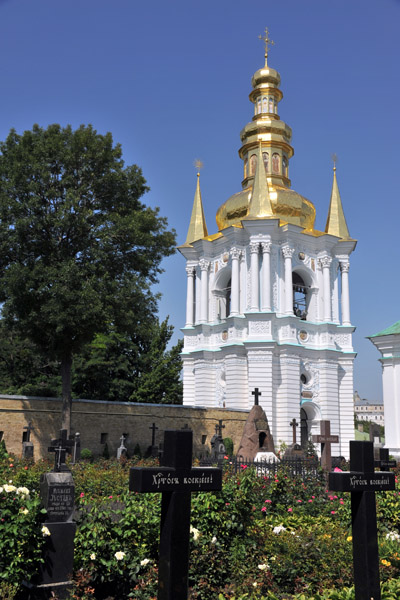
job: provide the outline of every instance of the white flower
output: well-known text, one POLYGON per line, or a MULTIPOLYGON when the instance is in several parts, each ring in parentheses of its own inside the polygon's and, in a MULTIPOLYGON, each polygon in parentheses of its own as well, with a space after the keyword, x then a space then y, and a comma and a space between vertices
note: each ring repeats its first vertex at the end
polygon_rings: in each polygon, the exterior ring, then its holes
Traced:
POLYGON ((258 583, 257 585, 257 582, 253 582, 252 586, 253 584, 253 587, 257 587, 258 583))
POLYGON ((92 561, 96 560, 96 555, 95 553, 91 553, 90 556, 90 558, 92 561))
POLYGON ((212 544, 216 544, 217 540, 217 537, 215 536, 214 535, 211 541, 212 544))
POLYGON ((146 558, 142 560, 141 561, 141 566, 146 566, 150 561, 151 560, 146 558))
POLYGON ((21 494, 27 496, 29 496, 29 489, 25 487, 18 487, 16 491, 18 493, 16 494, 21 494))
POLYGON ((282 525, 281 525, 274 527, 273 532, 273 533, 279 535, 281 532, 286 530, 286 528, 282 525))
POLYGON ((25 515, 29 513, 29 510, 25 508, 26 509, 21 509, 21 513, 25 515))
POLYGON ((115 558, 119 561, 124 559, 126 555, 126 553, 121 551, 119 551, 114 554, 115 558))
POLYGON ((400 535, 396 532, 393 531, 386 534, 386 539, 393 541, 397 541, 400 540, 400 535))
POLYGON ((44 537, 49 536, 51 535, 50 530, 45 526, 44 525, 41 529, 42 534, 44 537))
POLYGON ((17 488, 15 486, 7 484, 5 484, 3 488, 5 492, 10 493, 16 491, 17 488))
POLYGON ((190 526, 190 533, 194 534, 193 535, 194 541, 197 541, 200 536, 200 531, 192 526, 190 526))
POLYGON ((0 493, 4 492, 3 491, 3 487, 0 487, 0 493))
POLYGON ((267 564, 259 564, 258 566, 258 570, 259 569, 262 571, 266 570, 268 566, 267 564))

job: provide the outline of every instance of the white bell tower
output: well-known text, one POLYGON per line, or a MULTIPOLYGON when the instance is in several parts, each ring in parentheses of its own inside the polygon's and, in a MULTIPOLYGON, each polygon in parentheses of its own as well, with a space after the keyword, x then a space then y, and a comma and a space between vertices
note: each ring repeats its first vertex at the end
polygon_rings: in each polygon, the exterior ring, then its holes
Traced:
POLYGON ((253 75, 250 99, 254 106, 254 116, 241 132, 242 145, 238 153, 244 163, 242 190, 230 197, 216 212, 218 233, 208 236, 201 199, 199 173, 190 224, 186 241, 179 249, 186 260, 187 286, 187 307, 183 355, 184 405, 250 409, 255 401, 251 393, 257 387, 262 392, 258 402, 266 412, 275 444, 292 442, 291 420, 295 418, 301 425, 301 443, 305 446, 312 433, 319 433, 319 420, 330 420, 332 434, 339 434, 339 443, 333 445, 333 453, 348 458, 349 441, 354 438, 353 363, 355 356, 352 345, 353 328, 350 319, 349 280, 349 257, 357 242, 350 237, 343 211, 334 168, 332 192, 325 232, 314 230, 315 208, 311 202, 290 188, 289 161, 295 151, 290 144, 292 131, 278 116, 278 104, 283 95, 279 87, 281 75, 267 65, 268 36, 266 36, 265 65, 253 75))

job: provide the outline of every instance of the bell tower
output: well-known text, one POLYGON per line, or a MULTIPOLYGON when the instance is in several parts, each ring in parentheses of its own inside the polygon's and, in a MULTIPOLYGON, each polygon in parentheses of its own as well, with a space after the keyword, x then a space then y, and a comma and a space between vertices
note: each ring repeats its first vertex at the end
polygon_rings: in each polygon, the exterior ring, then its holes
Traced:
POLYGON ((339 435, 339 443, 333 446, 334 454, 348 456, 349 440, 354 438, 353 397, 353 363, 355 356, 352 345, 353 328, 350 319, 349 282, 349 257, 357 242, 350 237, 344 214, 334 166, 332 190, 325 232, 314 229, 316 211, 312 202, 292 189, 289 177, 289 162, 294 153, 291 143, 292 131, 278 116, 278 104, 282 98, 279 73, 268 65, 269 35, 265 30, 265 65, 254 74, 249 98, 253 106, 253 119, 241 130, 239 155, 243 162, 242 189, 224 202, 216 211, 217 233, 209 235, 205 222, 198 175, 191 220, 186 241, 179 249, 186 260, 187 286, 187 306, 183 354, 184 404, 205 407, 225 407, 249 410, 253 404, 252 390, 260 389, 260 404, 266 413, 274 440, 291 444, 292 434, 290 423, 294 417, 301 423, 301 438, 304 445, 313 433, 319 433, 319 420, 330 420, 332 434, 339 435))

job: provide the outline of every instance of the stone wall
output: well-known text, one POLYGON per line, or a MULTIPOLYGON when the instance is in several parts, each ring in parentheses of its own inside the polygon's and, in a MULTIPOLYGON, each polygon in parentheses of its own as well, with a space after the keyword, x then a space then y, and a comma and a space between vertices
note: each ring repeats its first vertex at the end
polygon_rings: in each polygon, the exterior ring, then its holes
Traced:
MULTIPOLYGON (((125 444, 131 454, 137 442, 144 453, 150 445, 152 437, 151 427, 154 422, 157 428, 156 435, 156 444, 162 441, 164 429, 180 429, 186 425, 194 431, 194 454, 211 450, 210 441, 215 432, 215 426, 221 418, 224 424, 223 437, 231 437, 236 451, 238 447, 249 411, 218 408, 202 408, 186 406, 113 402, 84 400, 73 400, 71 433, 80 432, 81 448, 88 448, 96 455, 101 455, 106 441, 111 456, 116 454, 122 433, 128 434, 125 444)), ((58 437, 61 419, 61 399, 1 395, 0 400, 0 429, 8 451, 21 456, 24 427, 31 422, 34 429, 31 435, 31 440, 34 444, 34 455, 36 459, 49 456, 47 450, 51 438, 58 437)))

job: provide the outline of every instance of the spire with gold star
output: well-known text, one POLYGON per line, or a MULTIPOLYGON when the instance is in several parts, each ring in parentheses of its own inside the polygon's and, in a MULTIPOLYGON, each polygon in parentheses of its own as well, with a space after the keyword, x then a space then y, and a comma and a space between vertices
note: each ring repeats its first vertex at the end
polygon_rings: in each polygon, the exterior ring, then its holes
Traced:
POLYGON ((327 221, 325 229, 325 233, 339 237, 342 239, 350 239, 350 236, 343 209, 336 176, 336 158, 334 155, 333 180, 332 189, 329 209, 327 221))
POLYGON ((203 166, 200 160, 195 160, 195 166, 198 170, 197 175, 197 182, 193 205, 191 217, 186 240, 185 245, 189 245, 198 240, 208 236, 208 233, 205 219, 200 188, 200 170, 203 166))

